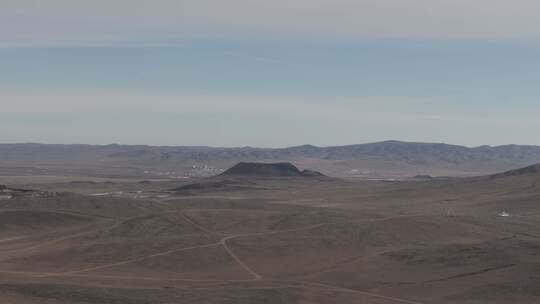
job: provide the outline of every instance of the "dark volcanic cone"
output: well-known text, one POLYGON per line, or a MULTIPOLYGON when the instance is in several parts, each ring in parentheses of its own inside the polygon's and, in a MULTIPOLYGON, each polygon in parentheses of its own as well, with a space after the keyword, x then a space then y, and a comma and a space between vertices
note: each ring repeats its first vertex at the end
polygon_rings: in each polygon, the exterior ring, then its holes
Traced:
POLYGON ((312 177, 316 176, 319 177, 324 176, 323 174, 315 171, 307 170, 301 171, 296 167, 290 163, 251 163, 243 162, 234 166, 220 175, 225 176, 250 176, 273 177, 312 177))

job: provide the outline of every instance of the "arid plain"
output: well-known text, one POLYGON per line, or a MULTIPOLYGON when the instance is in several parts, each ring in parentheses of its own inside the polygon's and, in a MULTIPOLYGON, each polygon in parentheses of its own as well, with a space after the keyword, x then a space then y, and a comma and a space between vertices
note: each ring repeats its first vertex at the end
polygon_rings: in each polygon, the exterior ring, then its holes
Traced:
POLYGON ((76 180, 35 177, 1 177, 0 217, 0 303, 33 304, 101 303, 105 304, 180 303, 364 303, 368 304, 525 303, 540 302, 540 171, 538 165, 526 169, 482 177, 399 181, 368 181, 336 179, 310 175, 293 177, 263 176, 226 176, 178 181, 153 181, 80 178, 76 180))

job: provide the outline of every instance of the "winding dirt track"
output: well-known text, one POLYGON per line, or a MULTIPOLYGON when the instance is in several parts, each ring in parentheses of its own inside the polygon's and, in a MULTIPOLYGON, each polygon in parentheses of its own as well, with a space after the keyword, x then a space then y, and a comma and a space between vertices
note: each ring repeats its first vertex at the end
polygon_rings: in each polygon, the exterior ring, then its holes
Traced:
POLYGON ((106 216, 93 214, 89 213, 76 212, 71 210, 55 209, 56 210, 46 209, 38 209, 40 208, 32 209, 25 209, 19 208, 21 209, 12 208, 14 209, 0 209, 0 212, 40 212, 58 214, 72 215, 77 216, 81 216, 97 218, 113 219, 117 219, 118 218, 106 216))
MULTIPOLYGON (((93 233, 103 230, 103 228, 85 231, 65 236, 44 242, 39 244, 24 248, 3 252, 8 254, 13 253, 19 254, 37 249, 53 244, 63 241, 93 233)), ((92 227, 96 225, 96 222, 88 225, 65 229, 57 230, 53 230, 48 232, 44 234, 41 233, 3 239, 0 240, 0 243, 5 243, 18 240, 27 239, 33 237, 42 235, 58 233, 67 232, 74 230, 86 229, 92 227)), ((47 212, 47 213, 72 215, 99 218, 104 218, 109 221, 114 219, 114 218, 96 215, 75 212, 71 212, 63 210, 30 210, 32 211, 47 212)), ((0 212, 13 212, 30 211, 25 209, 2 209, 0 212)), ((106 229, 110 229, 117 225, 119 225, 125 221, 118 221, 114 226, 106 229)))
POLYGON ((285 282, 303 284, 307 285, 320 287, 332 290, 363 295, 371 297, 376 298, 387 300, 399 303, 410 304, 426 304, 422 302, 413 301, 395 297, 386 296, 369 292, 352 289, 345 288, 337 286, 319 283, 314 282, 300 281, 287 281, 280 281, 285 282))
MULTIPOLYGON (((69 277, 76 277, 122 279, 157 281, 177 281, 209 283, 230 283, 265 282, 279 284, 279 286, 244 288, 237 289, 257 289, 310 288, 320 290, 329 290, 339 292, 356 294, 390 301, 395 303, 412 304, 425 304, 425 303, 399 298, 382 295, 365 291, 357 290, 315 282, 264 279, 262 275, 256 272, 252 267, 248 265, 234 252, 226 242, 238 238, 270 235, 303 231, 317 228, 327 225, 323 223, 304 227, 285 230, 238 234, 228 235, 212 231, 196 223, 183 213, 179 213, 185 220, 198 229, 210 235, 218 235, 223 236, 220 241, 213 243, 176 249, 157 253, 150 255, 109 264, 76 270, 58 273, 7 271, 0 270, 0 273, 16 275, 30 276, 36 278, 69 277), (117 276, 97 275, 83 274, 88 272, 118 266, 124 265, 148 259, 167 255, 179 252, 197 249, 214 247, 217 246, 222 246, 233 260, 242 268, 254 278, 246 280, 195 280, 187 278, 185 279, 171 279, 129 276, 117 276)), ((52 240, 36 245, 18 250, 14 251, 18 253, 29 251, 70 239, 97 232, 102 231, 104 228, 81 232, 52 240)), ((111 226, 104 229, 111 229, 139 216, 118 221, 111 226)), ((374 220, 377 221, 383 221, 404 216, 398 216, 387 218, 374 220)), ((205 289, 205 287, 192 287, 190 288, 177 288, 180 289, 205 289)), ((234 287, 218 287, 221 288, 236 288, 234 287)), ((216 287, 207 288, 208 289, 216 289, 216 287)))
POLYGON ((28 236, 21 236, 17 237, 14 237, 10 238, 0 239, 0 243, 2 243, 18 240, 30 237, 28 236))
POLYGON ((266 235, 292 232, 316 228, 321 226, 324 224, 320 224, 307 227, 285 230, 247 234, 240 234, 223 237, 219 242, 171 250, 158 253, 124 261, 88 268, 60 273, 46 273, 37 276, 40 277, 50 277, 67 276, 118 266, 129 264, 152 258, 169 255, 175 253, 197 249, 219 246, 223 246, 232 259, 240 266, 253 276, 255 280, 259 280, 263 277, 257 273, 240 259, 227 244, 227 241, 235 238, 266 235))
POLYGON ((180 212, 181 217, 186 221, 198 229, 210 235, 217 235, 221 236, 228 235, 222 233, 211 231, 205 227, 196 223, 183 212, 180 212))
POLYGON ((244 237, 259 236, 269 235, 276 234, 294 232, 305 230, 309 230, 323 226, 324 224, 318 224, 310 226, 301 228, 299 228, 286 230, 276 231, 261 233, 245 234, 241 234, 224 237, 220 242, 220 243, 225 249, 228 253, 237 263, 254 277, 254 280, 259 280, 263 278, 263 276, 259 274, 250 267, 239 258, 227 244, 227 241, 232 239, 244 237))
MULTIPOLYGON (((88 235, 105 230, 109 230, 119 226, 128 221, 140 217, 136 216, 117 221, 110 226, 106 228, 100 228, 84 231, 69 235, 43 242, 39 244, 24 248, 5 252, 3 253, 12 254, 17 254, 24 253, 30 251, 61 242, 67 240, 72 239, 83 236, 88 235)), ((88 225, 79 227, 60 230, 48 232, 51 233, 57 233, 67 231, 84 229, 96 226, 96 222, 88 225)), ((36 235, 29 235, 27 236, 21 236, 20 239, 32 237, 36 235)), ((63 211, 59 212, 53 211, 53 213, 64 213, 63 211)), ((5 243, 9 241, 4 240, 5 243)))
POLYGON ((169 255, 169 254, 196 249, 203 248, 214 247, 220 245, 220 243, 212 243, 198 246, 194 246, 162 252, 142 257, 128 260, 109 264, 78 270, 59 273, 50 274, 39 276, 37 277, 44 277, 63 276, 76 274, 98 270, 119 266, 141 261, 152 258, 169 255))
MULTIPOLYGON (((15 254, 19 254, 28 252, 47 246, 61 242, 67 240, 83 236, 98 232, 103 230, 103 228, 98 228, 100 229, 96 229, 80 232, 62 237, 43 242, 39 244, 27 247, 20 249, 16 249, 4 252, 2 252, 2 259, 8 258, 15 254), (6 254, 6 256, 3 255, 6 254)), ((84 226, 73 229, 69 229, 69 231, 77 229, 77 230, 89 228, 95 226, 95 224, 84 226)), ((22 236, 18 239, 27 239, 36 235, 29 235, 27 236, 22 236)), ((13 241, 17 239, 9 239, 11 240, 2 240, 5 242, 13 241)), ((53 231, 49 233, 57 233, 61 231, 53 231)), ((67 230, 62 230, 63 231, 67 230)))

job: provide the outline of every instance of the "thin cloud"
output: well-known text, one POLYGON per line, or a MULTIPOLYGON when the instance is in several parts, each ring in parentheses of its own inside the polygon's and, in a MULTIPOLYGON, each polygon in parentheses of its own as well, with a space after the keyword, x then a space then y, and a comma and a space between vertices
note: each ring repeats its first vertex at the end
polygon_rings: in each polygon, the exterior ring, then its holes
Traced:
POLYGON ((6 114, 43 114, 68 115, 72 113, 144 113, 157 116, 172 113, 208 113, 214 115, 227 114, 250 116, 256 115, 266 119, 279 116, 283 117, 319 120, 329 120, 353 122, 366 121, 378 124, 385 122, 408 124, 420 121, 436 123, 458 123, 462 122, 493 123, 501 125, 516 126, 538 125, 538 121, 535 114, 525 109, 509 116, 509 110, 483 115, 473 112, 465 116, 463 109, 450 101, 421 98, 392 96, 384 97, 362 96, 328 100, 323 98, 303 98, 237 95, 221 95, 142 91, 132 90, 65 90, 58 92, 43 90, 27 90, 4 89, 0 96, 0 100, 5 100, 11 103, 2 110, 6 114))
POLYGON ((540 2, 531 0, 299 0, 288 1, 236 0, 221 1, 209 0, 104 0, 84 1, 58 0, 39 1, 27 0, 2 0, 0 4, 0 40, 4 46, 22 45, 31 46, 48 45, 105 43, 109 44, 119 41, 135 41, 141 44, 157 44, 170 40, 201 38, 260 39, 302 39, 321 40, 377 38, 483 39, 540 39, 540 29, 537 25, 537 13, 540 9, 540 2))

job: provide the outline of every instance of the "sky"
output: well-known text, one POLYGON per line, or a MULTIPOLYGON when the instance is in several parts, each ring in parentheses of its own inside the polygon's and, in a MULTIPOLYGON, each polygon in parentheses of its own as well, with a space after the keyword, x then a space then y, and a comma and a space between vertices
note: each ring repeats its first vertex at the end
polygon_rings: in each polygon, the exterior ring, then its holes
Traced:
POLYGON ((61 0, 1 0, 0 8, 0 142, 9 142, 237 146, 281 147, 308 144, 323 146, 394 140, 453 143, 471 146, 513 144, 540 144, 539 128, 540 34, 537 17, 540 2, 529 0, 257 0, 103 0, 83 1, 61 0))

